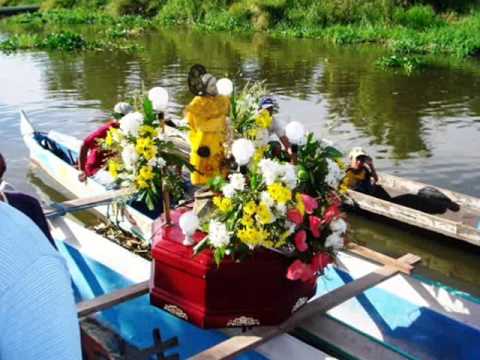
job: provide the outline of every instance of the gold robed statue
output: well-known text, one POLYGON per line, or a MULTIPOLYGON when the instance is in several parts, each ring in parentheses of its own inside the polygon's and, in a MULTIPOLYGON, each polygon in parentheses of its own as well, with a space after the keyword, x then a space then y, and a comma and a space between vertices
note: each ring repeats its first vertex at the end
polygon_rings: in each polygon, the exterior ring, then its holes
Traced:
POLYGON ((225 144, 227 140, 228 130, 228 123, 227 118, 230 112, 230 101, 229 97, 218 94, 215 77, 207 73, 205 68, 201 65, 194 65, 190 71, 188 80, 190 89, 195 96, 185 110, 185 117, 191 129, 188 136, 191 148, 190 159, 190 163, 195 167, 195 171, 191 175, 191 181, 193 185, 204 185, 211 179, 217 176, 226 176, 227 172, 227 168, 225 160, 225 144))

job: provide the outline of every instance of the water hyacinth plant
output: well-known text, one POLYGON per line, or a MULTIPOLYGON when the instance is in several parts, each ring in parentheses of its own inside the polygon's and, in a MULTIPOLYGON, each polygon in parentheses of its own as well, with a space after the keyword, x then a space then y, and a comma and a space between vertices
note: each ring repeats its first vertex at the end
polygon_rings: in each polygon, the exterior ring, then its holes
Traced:
POLYGON ((113 152, 114 156, 108 161, 108 169, 115 182, 121 186, 131 188, 138 194, 138 199, 144 201, 151 211, 161 196, 163 191, 167 191, 179 200, 183 195, 183 183, 178 175, 178 169, 185 166, 191 169, 190 165, 163 131, 162 117, 168 102, 168 95, 163 88, 154 88, 138 102, 143 107, 126 115, 119 120, 119 127, 110 129, 102 145, 105 150, 113 152))

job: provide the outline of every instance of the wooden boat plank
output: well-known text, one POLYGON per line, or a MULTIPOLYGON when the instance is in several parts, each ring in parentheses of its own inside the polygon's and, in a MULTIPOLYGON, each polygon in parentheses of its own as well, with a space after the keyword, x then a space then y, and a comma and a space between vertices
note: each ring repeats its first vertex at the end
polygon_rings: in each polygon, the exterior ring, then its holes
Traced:
POLYGON ((144 282, 130 286, 102 296, 97 297, 91 300, 86 300, 81 302, 77 304, 77 312, 79 317, 84 317, 96 312, 109 308, 115 305, 132 299, 148 293, 149 291, 149 281, 144 281, 144 282))
MULTIPOLYGON (((230 359, 239 354, 255 347, 274 337, 290 330, 296 326, 300 325, 302 321, 311 317, 325 312, 334 307, 376 285, 392 277, 400 272, 398 268, 386 265, 366 275, 328 293, 314 300, 303 307, 282 324, 276 327, 268 327, 256 328, 241 335, 233 337, 191 358, 197 360, 230 359)), ((413 265, 420 261, 419 257, 411 254, 407 254, 398 259, 407 263, 413 265)))
POLYGON ((399 261, 398 260, 365 247, 358 245, 354 243, 350 243, 347 247, 346 251, 362 257, 369 260, 376 262, 383 265, 389 265, 398 268, 402 272, 409 275, 414 268, 413 266, 407 263, 399 261))
POLYGON ((311 339, 315 344, 320 338, 322 343, 326 344, 328 348, 333 347, 335 352, 341 352, 343 356, 350 358, 366 360, 381 360, 385 359, 394 360, 405 360, 404 356, 378 342, 373 340, 358 332, 351 329, 327 315, 324 314, 314 319, 302 322, 301 329, 295 330, 294 334, 298 334, 300 338, 311 339), (315 334, 316 339, 312 339, 312 334, 315 334))

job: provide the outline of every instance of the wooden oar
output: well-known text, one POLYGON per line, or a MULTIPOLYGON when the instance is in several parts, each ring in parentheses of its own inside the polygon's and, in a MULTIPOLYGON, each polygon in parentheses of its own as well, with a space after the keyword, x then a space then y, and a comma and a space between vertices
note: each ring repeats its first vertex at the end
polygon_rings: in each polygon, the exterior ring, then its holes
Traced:
POLYGON ((50 209, 44 211, 46 217, 51 218, 64 215, 68 213, 84 210, 98 206, 107 204, 118 198, 125 197, 132 194, 132 191, 129 189, 119 189, 121 190, 110 191, 103 194, 90 197, 85 197, 67 201, 60 203, 50 205, 50 209))

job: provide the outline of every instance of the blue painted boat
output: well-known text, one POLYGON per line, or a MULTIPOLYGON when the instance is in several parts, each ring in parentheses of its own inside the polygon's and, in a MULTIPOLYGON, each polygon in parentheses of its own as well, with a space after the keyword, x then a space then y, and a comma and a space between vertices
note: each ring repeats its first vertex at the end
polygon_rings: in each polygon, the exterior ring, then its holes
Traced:
MULTIPOLYGON (((257 349, 256 353, 246 354, 247 358, 298 359, 318 359, 326 356, 315 348, 324 347, 343 357, 373 359, 377 358, 440 359, 480 359, 480 300, 473 297, 414 276, 398 275, 337 306, 324 314, 319 314, 300 324, 295 333, 297 338, 286 334, 274 339, 257 349)), ((149 262, 125 250, 65 217, 56 227, 55 236, 58 240, 60 250, 66 259, 73 278, 78 299, 90 299, 150 278, 150 266, 149 262)), ((151 307, 148 302, 149 297, 145 296, 102 312, 98 316, 99 320, 112 328, 128 341, 139 347, 151 346, 151 330, 158 326, 165 337, 178 336, 180 341, 179 352, 182 358, 188 357, 226 338, 223 332, 201 330, 161 310, 151 307)), ((94 183, 91 188, 78 186, 77 174, 70 165, 40 144, 38 134, 24 116, 22 122, 22 135, 31 152, 32 159, 48 172, 57 181, 75 189, 77 196, 98 194, 107 190, 94 183)), ((317 297, 332 291, 376 269, 380 265, 348 253, 340 253, 338 260, 339 266, 329 268, 325 275, 318 280, 317 297)))

